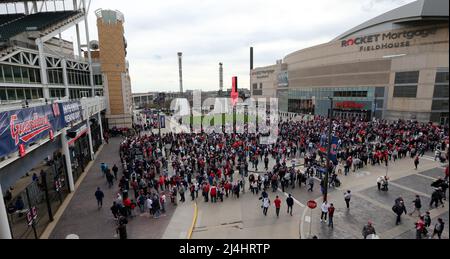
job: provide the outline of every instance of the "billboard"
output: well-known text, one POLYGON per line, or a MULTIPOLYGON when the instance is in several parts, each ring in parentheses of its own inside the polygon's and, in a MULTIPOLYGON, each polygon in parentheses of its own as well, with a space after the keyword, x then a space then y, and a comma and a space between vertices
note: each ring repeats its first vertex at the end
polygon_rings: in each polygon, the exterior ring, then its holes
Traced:
POLYGON ((60 109, 62 113, 64 124, 65 127, 72 126, 77 123, 83 120, 81 103, 78 101, 70 101, 72 102, 59 103, 60 109))
POLYGON ((63 128, 64 126, 63 116, 61 114, 59 104, 53 104, 29 108, 0 112, 0 158, 19 150, 19 147, 25 148, 30 144, 40 139, 53 135, 53 133, 63 128))

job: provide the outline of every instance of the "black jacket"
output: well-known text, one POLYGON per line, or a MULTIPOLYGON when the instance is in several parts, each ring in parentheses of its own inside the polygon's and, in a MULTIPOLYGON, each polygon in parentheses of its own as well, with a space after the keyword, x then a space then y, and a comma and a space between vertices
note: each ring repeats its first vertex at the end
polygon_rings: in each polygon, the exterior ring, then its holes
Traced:
POLYGON ((289 206, 293 206, 294 202, 294 201, 292 197, 288 197, 286 200, 287 205, 289 206))

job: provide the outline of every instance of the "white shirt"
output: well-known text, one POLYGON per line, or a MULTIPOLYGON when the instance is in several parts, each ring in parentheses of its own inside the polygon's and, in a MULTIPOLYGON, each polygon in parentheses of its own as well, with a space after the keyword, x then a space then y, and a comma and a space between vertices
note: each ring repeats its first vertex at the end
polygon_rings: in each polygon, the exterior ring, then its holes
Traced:
POLYGON ((322 212, 328 212, 329 205, 325 203, 322 203, 321 208, 322 212))
POLYGON ((270 202, 269 197, 268 199, 267 197, 263 199, 263 207, 268 208, 270 204, 270 202))
POLYGON ((152 201, 149 197, 146 201, 146 207, 149 209, 153 208, 152 207, 152 201))
POLYGON ((344 194, 344 199, 349 200, 351 199, 351 194, 347 192, 345 193, 344 194))

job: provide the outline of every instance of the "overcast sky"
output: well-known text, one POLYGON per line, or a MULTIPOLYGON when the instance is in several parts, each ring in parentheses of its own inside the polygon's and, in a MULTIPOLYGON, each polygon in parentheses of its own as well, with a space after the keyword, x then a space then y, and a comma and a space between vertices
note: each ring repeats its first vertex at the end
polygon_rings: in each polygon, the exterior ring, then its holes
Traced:
POLYGON ((291 52, 307 47, 327 42, 347 30, 371 18, 412 1, 412 0, 257 0, 130 0, 92 0, 90 8, 90 17, 91 39, 97 39, 96 22, 94 12, 98 8, 119 10, 125 15, 125 34, 128 44, 128 56, 133 92, 164 91, 175 91, 179 90, 177 52, 183 52, 183 77, 184 89, 218 90, 218 62, 224 63, 224 87, 230 89, 232 76, 239 76, 239 88, 249 88, 249 47, 254 46, 254 61, 255 67, 274 64, 277 59, 281 59, 291 52))

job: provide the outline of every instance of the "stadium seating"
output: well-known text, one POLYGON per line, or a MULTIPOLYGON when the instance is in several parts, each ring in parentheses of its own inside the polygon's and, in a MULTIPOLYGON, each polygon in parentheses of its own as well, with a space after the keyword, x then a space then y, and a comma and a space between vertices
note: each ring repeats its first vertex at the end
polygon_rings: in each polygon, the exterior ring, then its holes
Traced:
MULTIPOLYGON (((24 17, 16 17, 16 20, 10 22, 6 22, 0 28, 0 41, 6 41, 12 37, 23 32, 28 31, 40 31, 45 29, 54 24, 64 20, 78 13, 78 11, 59 11, 55 12, 45 12, 37 13, 29 15, 21 15, 24 17)), ((0 22, 1 20, 2 22, 4 18, 2 14, 0 22)))
POLYGON ((0 27, 15 20, 24 17, 22 16, 26 16, 23 14, 7 14, 3 15, 0 15, 0 27))

